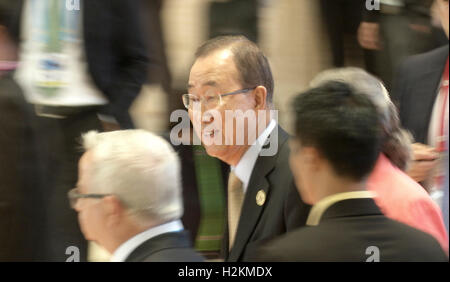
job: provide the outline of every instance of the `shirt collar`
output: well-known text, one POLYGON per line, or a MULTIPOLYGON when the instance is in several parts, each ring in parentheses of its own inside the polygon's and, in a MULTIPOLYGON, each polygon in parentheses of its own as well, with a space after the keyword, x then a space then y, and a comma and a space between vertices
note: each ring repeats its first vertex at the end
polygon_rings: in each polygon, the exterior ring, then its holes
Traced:
POLYGON ((266 128, 260 135, 256 141, 251 145, 242 157, 239 162, 234 168, 232 165, 231 169, 243 184, 243 189, 244 193, 246 192, 254 166, 261 150, 269 136, 276 126, 277 122, 273 119, 272 119, 269 124, 266 128))
POLYGON ((118 247, 115 251, 110 260, 112 262, 124 262, 129 255, 139 246, 146 241, 152 238, 165 233, 174 232, 178 232, 184 229, 182 224, 180 220, 176 220, 171 222, 160 225, 149 229, 136 235, 125 242, 118 247))
POLYGON ((374 198, 375 194, 370 191, 355 191, 353 192, 339 193, 328 196, 322 199, 318 202, 312 207, 308 217, 306 225, 311 226, 315 226, 319 225, 322 216, 327 209, 334 204, 341 201, 351 199, 374 198))

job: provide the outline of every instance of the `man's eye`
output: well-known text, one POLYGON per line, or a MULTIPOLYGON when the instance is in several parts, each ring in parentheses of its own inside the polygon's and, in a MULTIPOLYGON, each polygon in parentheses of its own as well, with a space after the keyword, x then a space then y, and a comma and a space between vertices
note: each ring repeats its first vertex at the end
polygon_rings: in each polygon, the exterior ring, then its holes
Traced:
POLYGON ((204 99, 208 102, 209 102, 213 101, 217 98, 214 96, 209 96, 204 99))
POLYGON ((192 97, 190 98, 191 102, 199 102, 199 98, 197 97, 192 97))

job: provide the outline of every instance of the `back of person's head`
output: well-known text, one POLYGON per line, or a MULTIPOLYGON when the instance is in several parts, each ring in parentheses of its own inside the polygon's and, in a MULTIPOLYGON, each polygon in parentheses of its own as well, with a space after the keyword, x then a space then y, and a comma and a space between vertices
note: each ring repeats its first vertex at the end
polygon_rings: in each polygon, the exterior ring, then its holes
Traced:
POLYGON ((20 21, 21 5, 21 1, 13 0, 0 0, 0 29, 4 29, 14 43, 19 43, 20 21))
POLYGON ((302 147, 314 147, 321 156, 329 162, 336 175, 355 181, 362 181, 372 170, 380 152, 381 139, 379 119, 375 107, 367 97, 344 83, 338 82, 329 82, 314 88, 310 89, 295 98, 293 106, 295 113, 295 137, 300 143, 302 147))
POLYGON ((401 127, 397 109, 390 99, 389 95, 382 82, 362 69, 350 67, 345 68, 326 70, 315 77, 311 83, 311 87, 316 87, 327 83, 331 81, 335 81, 345 83, 358 92, 365 95, 376 106, 383 129, 383 142, 382 151, 391 161, 395 165, 405 171, 411 158, 411 145, 412 137, 410 133, 401 127))
POLYGON ((156 222, 162 223, 181 218, 183 211, 180 166, 179 158, 170 145, 162 138, 144 130, 122 130, 102 133, 91 131, 82 136, 84 149, 92 153, 92 161, 89 173, 90 184, 89 193, 110 194, 116 195, 132 215, 136 215, 139 220, 151 219, 156 222))
POLYGON ((270 66, 267 58, 256 44, 243 36, 220 36, 209 40, 202 44, 197 50, 195 54, 195 60, 209 55, 216 51, 228 49, 233 53, 233 60, 239 73, 237 78, 241 83, 243 88, 253 88, 257 86, 264 86, 267 91, 267 101, 271 104, 273 99, 274 87, 274 82, 270 66))

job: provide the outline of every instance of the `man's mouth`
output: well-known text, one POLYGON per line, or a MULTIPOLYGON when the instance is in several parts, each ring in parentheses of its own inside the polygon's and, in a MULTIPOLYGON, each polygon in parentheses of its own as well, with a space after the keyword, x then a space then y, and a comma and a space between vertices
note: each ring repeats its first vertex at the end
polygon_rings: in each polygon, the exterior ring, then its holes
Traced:
POLYGON ((203 137, 206 138, 214 138, 215 134, 219 131, 217 130, 207 130, 209 131, 204 131, 203 133, 203 137))

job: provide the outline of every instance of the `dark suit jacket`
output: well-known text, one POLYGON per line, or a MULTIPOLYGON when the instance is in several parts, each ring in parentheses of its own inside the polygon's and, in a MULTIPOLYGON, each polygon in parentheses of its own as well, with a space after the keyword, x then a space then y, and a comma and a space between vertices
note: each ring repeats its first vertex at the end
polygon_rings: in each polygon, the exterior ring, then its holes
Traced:
POLYGON ((392 98, 399 108, 399 113, 402 125, 407 129, 411 131, 416 141, 422 143, 426 143, 428 134, 428 130, 434 103, 439 90, 441 80, 449 51, 449 45, 447 45, 429 52, 408 58, 400 67, 392 93, 392 98))
POLYGON ((379 209, 373 199, 350 199, 338 202, 329 207, 324 213, 318 226, 311 226, 300 228, 277 239, 262 248, 254 260, 263 261, 356 261, 364 262, 375 253, 369 247, 373 246, 378 248, 379 262, 398 261, 448 261, 447 257, 435 239, 427 234, 403 224, 386 218, 379 209))
MULTIPOLYGON (((433 5, 433 0, 404 0, 404 6, 402 9, 404 14, 408 16, 413 23, 416 18, 421 17, 430 19, 430 10, 432 3, 433 5)), ((380 11, 376 10, 368 10, 364 8, 362 11, 363 16, 363 20, 369 22, 378 22, 379 18, 380 11)))
POLYGON ((127 257, 126 262, 202 262, 204 259, 192 249, 188 234, 184 231, 180 232, 175 232, 165 233, 150 239, 143 243, 137 248, 127 257))
POLYGON ((83 23, 83 35, 85 52, 88 66, 88 70, 95 84, 110 102, 101 112, 115 117, 123 128, 132 128, 132 122, 128 112, 130 105, 139 93, 142 85, 147 80, 147 73, 148 55, 145 36, 140 16, 140 0, 84 0, 81 4, 83 23))
POLYGON ((289 155, 288 138, 288 134, 280 127, 278 127, 278 152, 273 156, 259 156, 255 164, 248 186, 245 196, 235 239, 235 243, 230 253, 228 249, 228 228, 225 232, 223 245, 225 258, 228 261, 245 261, 250 254, 257 249, 259 245, 265 241, 297 228, 305 225, 310 206, 303 203, 293 181, 293 177, 288 162, 289 155), (256 200, 256 196, 259 190, 264 190, 266 197, 265 203, 261 206, 257 205, 256 200))
POLYGON ((0 78, 0 204, 0 261, 19 261, 32 259, 34 249, 36 228, 31 225, 38 221, 42 221, 36 216, 41 213, 42 207, 36 205, 36 184, 38 177, 38 164, 35 153, 37 150, 32 128, 32 112, 25 100, 21 90, 13 78, 13 73, 11 72, 0 78))

